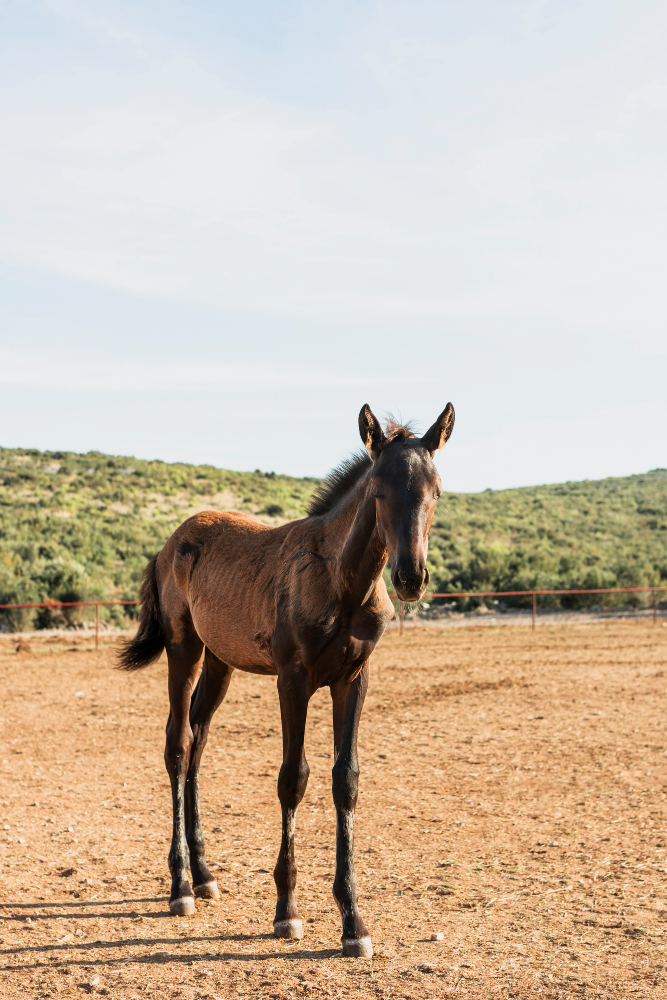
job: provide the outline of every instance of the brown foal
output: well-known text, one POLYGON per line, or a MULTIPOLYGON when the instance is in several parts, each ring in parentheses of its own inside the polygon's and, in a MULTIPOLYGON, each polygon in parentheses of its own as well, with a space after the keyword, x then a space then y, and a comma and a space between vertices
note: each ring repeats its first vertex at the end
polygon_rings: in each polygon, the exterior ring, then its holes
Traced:
POLYGON ((219 898, 218 888, 205 859, 199 801, 198 772, 212 717, 226 695, 234 669, 277 676, 283 735, 283 759, 278 778, 278 794, 282 809, 282 839, 274 874, 277 892, 274 932, 277 937, 301 938, 302 923, 295 897, 296 869, 294 857, 295 815, 310 776, 303 745, 309 699, 318 688, 329 685, 333 704, 334 762, 331 781, 337 818, 334 896, 341 912, 343 954, 353 956, 372 956, 370 937, 358 909, 353 857, 353 832, 358 783, 357 732, 369 676, 369 658, 394 612, 381 574, 389 558, 393 585, 401 601, 419 600, 428 582, 427 544, 441 481, 431 457, 447 441, 455 422, 451 403, 421 439, 407 428, 390 422, 385 433, 367 405, 360 411, 359 428, 366 451, 332 471, 311 501, 308 517, 271 528, 239 512, 203 512, 185 520, 147 567, 141 592, 142 610, 138 634, 123 647, 120 664, 129 671, 144 667, 167 650, 170 711, 166 732, 165 760, 172 787, 173 833, 169 859, 171 875, 170 913, 180 916, 194 913, 194 897, 219 898))

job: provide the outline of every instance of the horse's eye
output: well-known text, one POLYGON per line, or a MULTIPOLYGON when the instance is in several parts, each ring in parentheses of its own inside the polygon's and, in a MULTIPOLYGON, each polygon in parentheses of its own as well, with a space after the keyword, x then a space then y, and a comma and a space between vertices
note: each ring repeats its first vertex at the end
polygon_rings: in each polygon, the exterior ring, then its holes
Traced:
POLYGON ((373 498, 378 499, 382 499, 384 498, 382 494, 378 492, 374 491, 372 494, 373 498))

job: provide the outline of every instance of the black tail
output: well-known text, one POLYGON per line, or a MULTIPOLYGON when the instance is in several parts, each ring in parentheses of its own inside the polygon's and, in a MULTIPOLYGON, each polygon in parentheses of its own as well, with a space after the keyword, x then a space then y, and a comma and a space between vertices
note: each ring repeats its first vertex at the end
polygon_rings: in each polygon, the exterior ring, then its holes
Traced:
POLYGON ((119 658, 119 665, 121 669, 132 671, 145 667, 157 659, 164 649, 164 635, 160 613, 156 573, 156 564, 158 556, 156 555, 149 562, 145 570, 139 597, 141 608, 140 624, 136 636, 124 643, 119 658))

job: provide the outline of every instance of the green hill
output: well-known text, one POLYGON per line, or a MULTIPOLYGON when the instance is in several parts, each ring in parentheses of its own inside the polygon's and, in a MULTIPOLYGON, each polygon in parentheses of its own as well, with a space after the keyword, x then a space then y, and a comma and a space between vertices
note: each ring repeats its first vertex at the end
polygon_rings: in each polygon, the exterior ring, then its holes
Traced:
MULTIPOLYGON (((259 472, 239 473, 215 468, 103 455, 0 448, 0 603, 24 603, 51 600, 135 599, 143 565, 187 515, 205 508, 246 510, 271 524, 302 515, 317 481, 259 472)), ((667 470, 659 469, 645 474, 621 478, 471 494, 443 494, 436 513, 429 550, 432 590, 455 591, 649 586, 667 583, 667 470)), ((49 611, 0 612, 0 623, 13 628, 57 624, 63 614, 49 611)), ((121 623, 125 612, 107 608, 102 616, 121 623)), ((82 612, 67 613, 74 621, 82 612)))

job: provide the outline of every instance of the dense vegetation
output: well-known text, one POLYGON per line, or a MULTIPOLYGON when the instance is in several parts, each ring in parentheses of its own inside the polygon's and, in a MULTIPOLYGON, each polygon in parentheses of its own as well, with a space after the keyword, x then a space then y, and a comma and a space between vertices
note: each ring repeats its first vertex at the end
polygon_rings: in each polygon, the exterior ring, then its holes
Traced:
MULTIPOLYGON (((259 472, 241 473, 206 467, 103 455, 0 448, 0 603, 91 600, 135 599, 144 564, 188 514, 205 508, 246 510, 273 524, 301 515, 317 481, 259 472)), ((557 589, 661 585, 667 583, 667 471, 658 469, 647 474, 607 480, 468 494, 443 494, 436 513, 429 552, 433 591, 557 589)), ((44 626, 80 618, 83 613, 46 611, 0 612, 4 627, 44 626)), ((102 616, 120 622, 125 612, 109 607, 102 616)))

